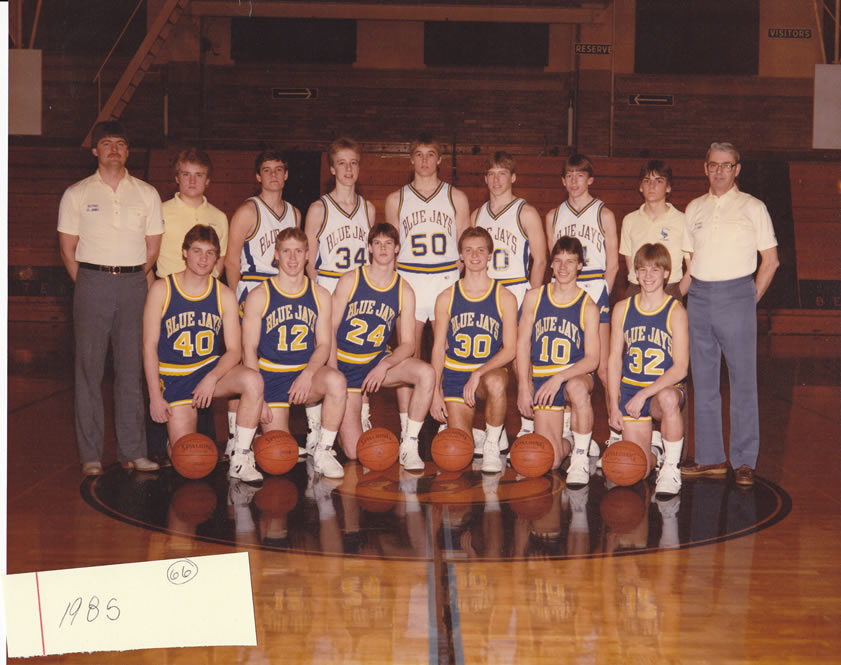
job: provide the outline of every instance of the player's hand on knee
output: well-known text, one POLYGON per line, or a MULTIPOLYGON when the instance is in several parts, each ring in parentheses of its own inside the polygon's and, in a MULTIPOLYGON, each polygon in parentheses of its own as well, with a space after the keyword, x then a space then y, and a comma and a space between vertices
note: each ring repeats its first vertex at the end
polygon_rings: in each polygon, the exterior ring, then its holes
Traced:
POLYGON ((625 409, 629 416, 635 418, 639 418, 641 412, 646 400, 639 392, 626 403, 625 409))
POLYGON ((312 383, 312 375, 308 372, 305 369, 293 382, 289 390, 289 403, 300 404, 305 403, 308 399, 311 391, 312 383))
POLYGON ((210 406, 215 391, 216 379, 212 374, 208 374, 197 385, 193 392, 192 406, 195 408, 205 408, 210 406))
POLYGON ((617 405, 611 408, 609 418, 609 424, 611 428, 618 432, 623 431, 624 427, 624 422, 622 414, 617 405))
POLYGON ((155 398, 150 398, 150 415, 155 422, 162 423, 167 423, 172 413, 172 409, 168 403, 161 397, 155 398))
POLYGON ((371 370, 366 377, 361 387, 362 391, 368 393, 373 393, 378 391, 383 383, 388 369, 379 364, 371 370))
POLYGON ((533 418, 534 414, 532 406, 532 396, 530 392, 524 391, 518 391, 518 398, 517 403, 518 409, 521 415, 528 418, 533 418))
POLYGON ((463 397, 466 405, 471 408, 475 407, 475 399, 476 393, 481 377, 477 372, 473 372, 465 385, 463 389, 463 397))
POLYGON ((447 422, 447 416, 448 416, 445 402, 444 402, 443 397, 439 390, 435 394, 433 397, 432 403, 430 407, 430 415, 439 422, 443 423, 447 422))
POLYGON ((272 410, 269 405, 264 403, 262 408, 260 422, 267 424, 272 422, 272 410))

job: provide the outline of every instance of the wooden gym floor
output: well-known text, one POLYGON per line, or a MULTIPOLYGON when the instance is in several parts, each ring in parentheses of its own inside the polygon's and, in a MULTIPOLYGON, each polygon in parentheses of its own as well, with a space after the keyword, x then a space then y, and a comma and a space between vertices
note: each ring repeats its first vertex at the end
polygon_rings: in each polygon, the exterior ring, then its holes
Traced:
MULTIPOLYGON (((167 649, 43 657, 36 662, 69 664, 390 663, 838 663, 841 659, 841 528, 841 450, 838 443, 841 426, 841 337, 776 336, 760 338, 760 397, 762 446, 754 491, 736 491, 731 480, 686 482, 678 504, 650 503, 650 485, 609 493, 598 475, 585 496, 564 491, 562 472, 528 483, 517 482, 509 470, 494 488, 476 472, 436 478, 432 464, 419 482, 401 478, 397 470, 367 479, 358 464, 347 464, 344 484, 309 484, 303 462, 287 478, 271 480, 242 508, 231 507, 222 466, 207 483, 187 484, 170 472, 130 475, 115 467, 93 483, 80 477, 73 431, 70 331, 66 325, 10 323, 9 331, 8 424, 8 573, 15 573, 245 551, 250 555, 258 647, 167 649)), ((391 394, 372 399, 374 425, 397 426, 391 394)), ((604 408, 597 406, 596 439, 605 439, 604 408)), ((104 463, 114 462, 113 433, 108 433, 104 463)), ((518 422, 511 404, 507 429, 513 439, 518 422)))

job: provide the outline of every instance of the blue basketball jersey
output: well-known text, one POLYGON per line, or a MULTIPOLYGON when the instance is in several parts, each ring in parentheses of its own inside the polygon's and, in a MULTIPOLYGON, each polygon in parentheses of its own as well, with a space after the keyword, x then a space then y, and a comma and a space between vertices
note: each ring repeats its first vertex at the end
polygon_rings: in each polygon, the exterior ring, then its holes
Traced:
POLYGON ((202 295, 195 297, 189 295, 180 288, 175 273, 165 277, 166 292, 162 313, 158 346, 159 374, 166 376, 178 376, 190 374, 217 361, 221 354, 222 318, 221 286, 217 279, 208 275, 208 287, 202 295))
POLYGON ((552 296, 552 284, 541 286, 535 305, 531 352, 532 376, 537 377, 550 376, 584 358, 584 333, 586 306, 590 299, 589 295, 581 288, 571 302, 557 303, 552 296))
POLYGON ((337 359, 345 362, 359 364, 367 363, 378 355, 385 347, 394 327, 397 318, 402 309, 403 287, 403 279, 396 272, 392 281, 386 288, 378 288, 369 281, 365 267, 356 268, 354 282, 344 313, 337 330, 337 359))
POLYGON ((273 279, 265 280, 258 288, 263 288, 266 293, 266 302, 262 314, 260 340, 258 346, 259 368, 268 371, 291 371, 302 369, 309 361, 316 344, 316 324, 320 306, 315 290, 315 284, 306 276, 304 287, 297 294, 288 294, 280 290, 273 279))
POLYGON ((502 347, 502 309, 500 299, 500 290, 504 288, 500 282, 492 280, 485 294, 475 299, 467 296, 463 289, 463 281, 459 280, 453 287, 448 308, 448 328, 444 367, 455 371, 473 371, 489 360, 502 347))
POLYGON ((627 300, 623 317, 623 335, 625 346, 625 352, 621 382, 637 386, 645 386, 651 384, 673 365, 671 316, 678 302, 668 295, 661 306, 654 311, 648 312, 640 309, 639 294, 627 300))

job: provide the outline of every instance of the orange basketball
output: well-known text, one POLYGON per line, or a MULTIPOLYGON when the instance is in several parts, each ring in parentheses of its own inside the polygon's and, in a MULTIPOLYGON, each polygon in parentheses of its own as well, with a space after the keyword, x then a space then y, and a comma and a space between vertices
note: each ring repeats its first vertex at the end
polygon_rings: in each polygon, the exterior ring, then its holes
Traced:
POLYGON ((383 427, 375 427, 361 434, 357 442, 357 456, 359 461, 365 468, 376 471, 386 470, 397 461, 399 454, 399 443, 397 437, 389 430, 383 427))
POLYGON ((170 505, 174 513, 182 520, 188 524, 195 526, 208 520, 213 514, 217 505, 217 495, 211 486, 205 481, 196 481, 185 483, 176 489, 172 496, 170 505))
POLYGON ((280 430, 274 430, 257 437, 254 443, 254 450, 256 462, 265 472, 275 475, 281 475, 292 469, 298 461, 298 444, 294 437, 288 432, 280 430))
POLYGON ((266 514, 273 517, 280 517, 285 515, 297 505, 298 495, 298 488, 287 478, 268 477, 264 481, 263 485, 254 497, 255 504, 262 514, 266 514))
POLYGON ((218 461, 218 452, 215 442, 205 435, 197 433, 191 433, 183 436, 171 447, 170 458, 174 468, 183 477, 191 479, 198 479, 207 476, 215 467, 218 461))
POLYGON ((539 434, 531 433, 520 437, 514 442, 510 456, 511 462, 517 472, 526 477, 539 477, 551 470, 554 459, 554 452, 551 444, 547 438, 539 434))
POLYGON ((646 509, 642 497, 632 489, 625 487, 613 487, 602 499, 600 505, 600 511, 604 524, 613 531, 619 534, 629 533, 637 527, 645 515, 646 509))
POLYGON ((474 444, 472 436, 463 430, 449 427, 436 434, 431 445, 431 452, 434 462, 442 469, 446 471, 459 471, 465 468, 472 462, 474 451, 474 444))
POLYGON ((630 486, 645 478, 649 472, 647 456, 641 447, 632 442, 623 440, 611 444, 605 451, 602 457, 602 468, 606 478, 619 486, 630 486))

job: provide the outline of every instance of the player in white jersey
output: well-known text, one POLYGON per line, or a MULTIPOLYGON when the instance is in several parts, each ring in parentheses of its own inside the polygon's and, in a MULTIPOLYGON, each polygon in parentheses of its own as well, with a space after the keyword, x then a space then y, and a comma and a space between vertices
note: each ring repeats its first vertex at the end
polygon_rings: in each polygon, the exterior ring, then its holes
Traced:
MULTIPOLYGON (((276 235, 283 229, 289 227, 300 227, 301 215, 297 208, 283 200, 282 195, 288 176, 288 159, 282 151, 267 150, 260 153, 255 160, 255 178, 261 189, 259 194, 248 199, 237 209, 230 221, 227 252, 225 258, 225 273, 228 285, 235 293, 240 306, 240 314, 246 296, 251 289, 279 271, 274 261, 276 235)), ((237 405, 237 400, 230 400, 228 407, 229 439, 226 456, 232 451, 237 405)))
MULTIPOLYGON (((546 215, 545 221, 548 246, 552 247, 561 236, 577 237, 584 247, 584 266, 578 276, 578 285, 588 293, 599 309, 600 319, 599 333, 600 341, 600 358, 597 373, 603 387, 607 387, 607 367, 610 333, 610 319, 609 298, 618 270, 618 239, 614 214, 605 206, 604 202, 592 196, 588 190, 594 181, 592 162, 586 155, 574 154, 567 159, 563 172, 562 181, 568 193, 568 199, 546 215)), ((616 436, 622 437, 612 431, 611 440, 616 436)))
POLYGON ((368 263, 368 232, 375 222, 376 212, 373 202, 367 201, 356 192, 356 183, 360 173, 361 152, 357 142, 347 138, 339 138, 328 147, 328 160, 335 185, 332 190, 310 205, 305 220, 305 231, 309 240, 308 275, 332 294, 341 275, 368 263))
MULTIPOLYGON (((398 272, 412 287, 416 295, 415 319, 416 323, 416 357, 420 357, 423 328, 427 320, 434 321, 436 296, 459 279, 458 263, 459 257, 457 245, 459 237, 470 224, 469 203, 465 193, 438 179, 438 170, 442 157, 442 146, 436 139, 424 133, 410 143, 410 159, 414 172, 412 182, 389 194, 385 203, 385 221, 397 227, 400 238, 400 251, 397 261, 398 272)), ((408 410, 411 388, 399 388, 397 392, 401 424, 403 431, 408 418, 408 410)))
MULTIPOLYGON (((541 218, 535 207, 513 194, 513 185, 517 180, 514 157, 505 151, 497 151, 487 159, 484 179, 489 191, 489 200, 471 213, 471 225, 488 229, 494 242, 494 252, 488 267, 488 276, 501 282, 515 295, 519 310, 527 290, 541 285, 544 281, 547 262, 546 240, 541 218)), ((519 435, 534 431, 533 420, 521 415, 521 429, 519 435)), ((507 441, 501 439, 500 448, 504 451, 507 447, 507 441)), ((480 434, 475 432, 478 452, 480 434)))

